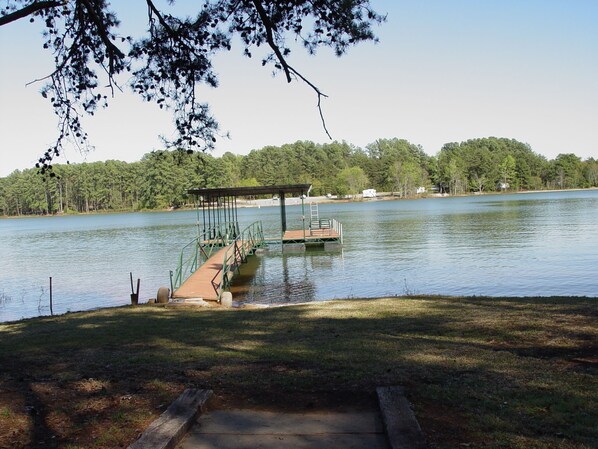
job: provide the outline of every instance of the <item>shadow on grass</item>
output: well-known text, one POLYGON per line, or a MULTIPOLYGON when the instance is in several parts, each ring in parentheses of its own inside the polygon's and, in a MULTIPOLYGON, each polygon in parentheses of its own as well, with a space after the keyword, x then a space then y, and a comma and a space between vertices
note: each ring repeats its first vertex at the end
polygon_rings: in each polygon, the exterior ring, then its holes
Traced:
POLYGON ((214 389, 217 395, 256 406, 284 406, 290 409, 312 406, 319 397, 323 407, 371 396, 379 385, 405 385, 425 431, 438 448, 483 443, 488 447, 590 447, 598 437, 593 427, 598 417, 591 405, 598 402, 595 369, 570 362, 572 358, 589 357, 596 348, 596 300, 580 298, 466 298, 417 297, 374 300, 354 300, 270 309, 226 310, 165 309, 144 307, 111 309, 59 317, 34 319, 0 326, 0 363, 4 372, 3 388, 38 392, 42 422, 32 427, 46 426, 32 436, 32 445, 51 435, 59 424, 67 427, 54 440, 70 444, 87 434, 97 435, 82 446, 118 447, 135 437, 135 428, 150 420, 187 386, 214 389), (104 439, 108 428, 113 440, 104 439))

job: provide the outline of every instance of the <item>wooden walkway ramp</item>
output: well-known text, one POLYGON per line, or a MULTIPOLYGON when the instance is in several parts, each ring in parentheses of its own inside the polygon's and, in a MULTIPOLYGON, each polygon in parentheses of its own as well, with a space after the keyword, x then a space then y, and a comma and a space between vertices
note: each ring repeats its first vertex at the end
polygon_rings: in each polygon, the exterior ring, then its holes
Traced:
POLYGON ((172 294, 172 299, 183 299, 200 298, 204 300, 218 301, 224 275, 232 276, 237 266, 244 262, 245 255, 252 253, 254 249, 250 242, 237 240, 233 243, 220 249, 215 253, 205 262, 177 289, 172 294), (227 260, 225 268, 225 256, 227 260))

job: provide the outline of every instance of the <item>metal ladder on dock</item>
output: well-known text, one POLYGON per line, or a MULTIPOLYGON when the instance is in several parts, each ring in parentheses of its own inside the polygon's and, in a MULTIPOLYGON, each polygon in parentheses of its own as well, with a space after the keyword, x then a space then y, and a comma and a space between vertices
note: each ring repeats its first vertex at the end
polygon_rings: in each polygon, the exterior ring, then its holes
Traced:
POLYGON ((310 203, 310 229, 317 229, 320 227, 319 218, 319 213, 318 204, 316 203, 310 203))
POLYGON ((330 233, 331 225, 331 221, 328 219, 320 219, 319 215, 318 204, 316 203, 310 203, 310 235, 326 235, 330 233))

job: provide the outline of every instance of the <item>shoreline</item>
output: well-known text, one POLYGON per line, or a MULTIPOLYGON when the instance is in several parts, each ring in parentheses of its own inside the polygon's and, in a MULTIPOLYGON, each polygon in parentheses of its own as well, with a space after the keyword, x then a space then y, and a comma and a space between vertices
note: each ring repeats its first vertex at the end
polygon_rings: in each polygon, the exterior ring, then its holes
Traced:
POLYGON ((225 307, 216 302, 209 301, 199 304, 170 301, 164 304, 148 302, 141 302, 137 305, 127 304, 108 306, 97 306, 89 309, 68 311, 60 313, 32 316, 11 320, 0 320, 0 326, 18 324, 33 320, 62 318, 73 315, 106 311, 142 309, 148 308, 157 309, 180 309, 178 308, 201 310, 270 310, 298 306, 309 306, 330 304, 334 302, 351 301, 373 301, 384 299, 406 300, 411 299, 427 299, 431 300, 441 298, 459 301, 486 300, 484 301, 526 300, 549 301, 598 301, 598 296, 576 295, 559 295, 539 296, 535 295, 525 296, 492 296, 470 295, 469 296, 436 294, 417 294, 413 295, 358 297, 334 298, 293 303, 271 303, 239 302, 233 301, 232 307, 225 307))
MULTIPOLYGON (((456 195, 433 193, 428 193, 411 197, 401 197, 397 196, 392 192, 379 192, 375 198, 363 198, 361 194, 354 195, 353 198, 330 198, 326 196, 315 196, 306 198, 306 204, 308 200, 324 204, 345 203, 379 201, 388 201, 419 200, 441 198, 452 198, 505 195, 570 192, 591 191, 598 191, 598 187, 591 187, 587 188, 561 189, 534 190, 497 192, 472 192, 456 195)), ((75 216, 84 216, 107 215, 137 213, 158 213, 184 211, 192 211, 196 209, 192 206, 185 206, 176 208, 129 210, 109 210, 43 215, 39 214, 12 216, 0 215, 0 220, 20 219, 27 218, 45 218, 75 216)), ((279 200, 269 199, 258 199, 254 200, 239 200, 238 208, 254 208, 279 206, 279 200)), ((292 197, 286 199, 286 206, 301 205, 299 198, 292 197)))

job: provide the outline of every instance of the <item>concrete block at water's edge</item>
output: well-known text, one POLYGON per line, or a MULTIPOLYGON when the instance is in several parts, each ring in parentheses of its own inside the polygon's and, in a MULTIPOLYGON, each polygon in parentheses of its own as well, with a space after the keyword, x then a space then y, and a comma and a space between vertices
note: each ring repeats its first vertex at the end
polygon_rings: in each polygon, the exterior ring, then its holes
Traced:
POLYGON ((232 293, 227 291, 222 293, 220 302, 223 307, 225 307, 229 308, 233 306, 232 293))

